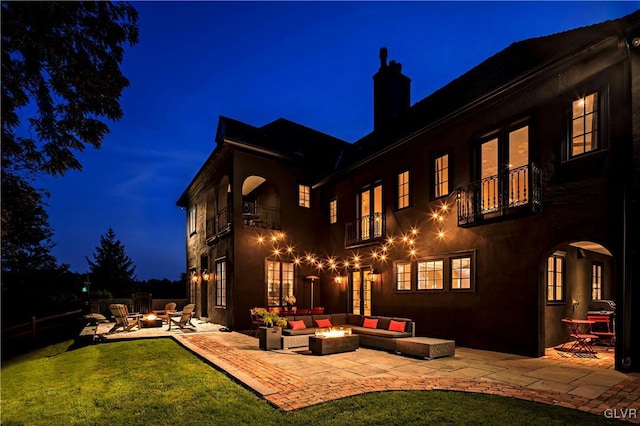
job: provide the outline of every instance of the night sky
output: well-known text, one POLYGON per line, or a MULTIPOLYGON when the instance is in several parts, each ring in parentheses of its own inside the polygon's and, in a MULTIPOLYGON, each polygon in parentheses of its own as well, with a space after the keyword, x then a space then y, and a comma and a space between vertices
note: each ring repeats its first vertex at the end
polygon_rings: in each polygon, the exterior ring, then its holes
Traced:
POLYGON ((121 69, 132 84, 121 97, 125 118, 113 124, 100 150, 90 149, 77 155, 84 169, 67 173, 63 178, 44 177, 36 184, 50 191, 48 211, 56 245, 53 251, 59 262, 69 264, 74 272, 89 271, 85 256, 92 257, 101 237, 111 226, 133 260, 138 279, 161 278, 176 280, 185 269, 185 212, 174 204, 215 146, 214 138, 219 114, 228 116, 258 127, 282 117, 353 143, 372 130, 373 106, 372 77, 379 67, 379 48, 386 45, 390 59, 402 63, 404 74, 411 78, 412 105, 512 43, 524 39, 543 36, 621 17, 640 8, 640 2, 258 2, 133 2, 139 13, 140 43, 128 49, 121 69))

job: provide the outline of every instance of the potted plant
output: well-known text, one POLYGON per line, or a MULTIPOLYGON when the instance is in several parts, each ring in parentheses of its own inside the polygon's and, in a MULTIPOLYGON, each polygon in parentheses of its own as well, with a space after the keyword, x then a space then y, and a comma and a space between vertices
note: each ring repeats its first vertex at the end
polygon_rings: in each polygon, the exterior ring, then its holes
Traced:
POLYGON ((261 317, 263 322, 265 326, 269 328, 275 326, 280 327, 284 327, 288 324, 286 318, 280 317, 278 314, 270 312, 264 308, 255 308, 254 313, 261 317))

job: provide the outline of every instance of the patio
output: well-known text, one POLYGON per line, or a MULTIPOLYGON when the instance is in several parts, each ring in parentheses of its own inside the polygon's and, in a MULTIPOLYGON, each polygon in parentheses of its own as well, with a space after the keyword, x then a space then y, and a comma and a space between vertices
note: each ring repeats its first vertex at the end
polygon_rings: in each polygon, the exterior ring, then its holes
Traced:
MULTIPOLYGON (((267 351, 258 349, 258 340, 244 333, 220 331, 221 326, 196 320, 194 330, 167 330, 167 326, 124 333, 99 334, 110 328, 110 324, 101 324, 98 328, 98 341, 114 341, 128 339, 170 337, 216 368, 224 372, 277 407, 287 411, 298 409, 336 399, 371 392, 395 390, 446 390, 483 393, 512 397, 571 408, 602 415, 607 410, 632 409, 631 414, 640 411, 640 373, 624 374, 613 369, 613 349, 599 348, 598 358, 577 357, 549 348, 545 357, 535 358, 457 347, 455 357, 437 359, 428 361, 360 347, 357 351, 320 357, 307 354, 307 348, 267 351)), ((630 421, 640 423, 637 413, 630 421)))

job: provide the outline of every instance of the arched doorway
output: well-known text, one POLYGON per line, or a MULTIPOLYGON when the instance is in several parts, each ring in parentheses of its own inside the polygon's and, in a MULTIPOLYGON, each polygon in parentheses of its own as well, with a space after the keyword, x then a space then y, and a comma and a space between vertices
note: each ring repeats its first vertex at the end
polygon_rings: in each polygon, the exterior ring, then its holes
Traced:
MULTIPOLYGON (((563 345, 570 339, 567 325, 561 321, 565 319, 586 319, 590 316, 598 315, 609 318, 608 325, 613 332, 615 328, 616 300, 616 262, 610 251, 598 242, 583 240, 561 244, 548 251, 540 263, 540 274, 543 311, 541 339, 545 349, 545 353, 553 355, 552 350, 566 349, 570 344, 563 345)), ((615 356, 614 340, 596 338, 594 347, 602 359, 610 359, 612 368, 615 356)), ((595 331, 606 324, 592 324, 595 331)), ((571 358, 570 354, 566 354, 565 358, 571 358)))

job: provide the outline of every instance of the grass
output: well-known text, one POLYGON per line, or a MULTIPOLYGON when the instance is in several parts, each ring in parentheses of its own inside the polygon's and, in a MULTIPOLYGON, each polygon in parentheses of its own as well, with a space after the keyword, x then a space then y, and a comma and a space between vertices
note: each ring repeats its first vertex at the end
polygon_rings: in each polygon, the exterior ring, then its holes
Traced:
POLYGON ((233 425, 392 425, 457 424, 528 424, 563 425, 568 424, 593 425, 609 424, 603 417, 558 407, 496 396, 450 392, 396 392, 374 393, 343 399, 292 412, 285 412, 273 407, 251 392, 208 365, 170 339, 156 339, 102 344, 70 350, 71 342, 53 345, 4 362, 1 372, 1 425, 167 425, 171 424, 208 425, 218 424, 233 425))

